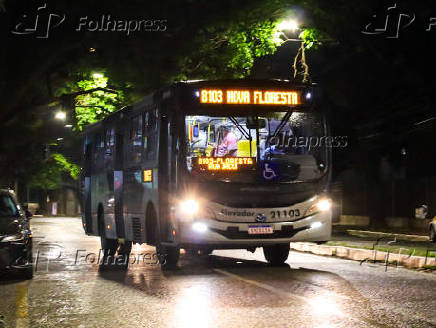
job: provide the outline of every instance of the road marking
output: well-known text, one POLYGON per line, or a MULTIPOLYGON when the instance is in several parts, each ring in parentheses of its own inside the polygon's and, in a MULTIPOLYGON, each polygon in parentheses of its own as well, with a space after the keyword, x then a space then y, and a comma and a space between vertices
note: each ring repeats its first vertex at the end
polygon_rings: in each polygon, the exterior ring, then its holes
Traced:
POLYGON ((28 328, 29 326, 28 311, 28 284, 26 283, 21 283, 17 285, 16 302, 16 312, 15 310, 16 323, 15 327, 18 328, 28 328))

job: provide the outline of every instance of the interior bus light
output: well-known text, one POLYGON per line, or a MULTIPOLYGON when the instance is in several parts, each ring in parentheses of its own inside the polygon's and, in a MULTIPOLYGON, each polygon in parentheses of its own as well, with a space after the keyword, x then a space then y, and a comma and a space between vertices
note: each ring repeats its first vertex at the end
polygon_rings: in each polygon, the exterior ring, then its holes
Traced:
POLYGON ((152 182, 153 174, 152 175, 152 170, 150 169, 146 170, 144 170, 143 173, 143 182, 152 182))

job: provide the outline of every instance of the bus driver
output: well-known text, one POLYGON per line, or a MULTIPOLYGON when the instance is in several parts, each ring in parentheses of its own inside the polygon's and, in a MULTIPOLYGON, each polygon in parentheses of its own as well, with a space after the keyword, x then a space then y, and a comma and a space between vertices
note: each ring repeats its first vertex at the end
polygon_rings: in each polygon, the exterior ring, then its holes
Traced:
POLYGON ((234 132, 228 127, 224 126, 222 128, 223 137, 221 143, 219 144, 217 148, 216 155, 218 157, 223 157, 228 156, 233 157, 237 157, 237 149, 238 139, 234 132))

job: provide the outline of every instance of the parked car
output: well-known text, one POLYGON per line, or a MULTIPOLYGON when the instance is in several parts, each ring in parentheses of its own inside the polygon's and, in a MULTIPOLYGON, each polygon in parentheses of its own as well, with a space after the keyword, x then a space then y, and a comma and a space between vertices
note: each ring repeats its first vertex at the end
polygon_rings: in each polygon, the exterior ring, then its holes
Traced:
POLYGON ((17 203, 14 193, 9 190, 0 190, 0 271, 20 272, 24 278, 29 279, 33 278, 32 240, 32 234, 30 228, 29 221, 31 217, 31 213, 21 208, 17 203))

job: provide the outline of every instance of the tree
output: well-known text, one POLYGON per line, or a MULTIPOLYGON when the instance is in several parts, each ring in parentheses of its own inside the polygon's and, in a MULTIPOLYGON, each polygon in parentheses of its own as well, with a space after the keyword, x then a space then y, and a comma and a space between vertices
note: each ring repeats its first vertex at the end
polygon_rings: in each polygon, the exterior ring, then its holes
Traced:
POLYGON ((68 173, 72 179, 77 180, 79 176, 80 172, 79 166, 71 163, 61 154, 56 153, 49 156, 49 158, 44 161, 37 172, 29 179, 28 184, 29 187, 37 187, 42 189, 46 191, 50 190, 54 190, 59 188, 62 182, 62 177, 63 173, 68 173))
POLYGON ((94 123, 102 119, 111 113, 122 107, 125 99, 124 92, 116 87, 113 89, 109 89, 108 84, 108 78, 101 72, 97 73, 95 72, 88 76, 82 76, 80 80, 72 82, 67 82, 65 86, 60 87, 56 92, 61 98, 67 95, 71 102, 66 105, 66 110, 72 111, 71 115, 74 123, 77 130, 82 130, 84 126, 94 123))

